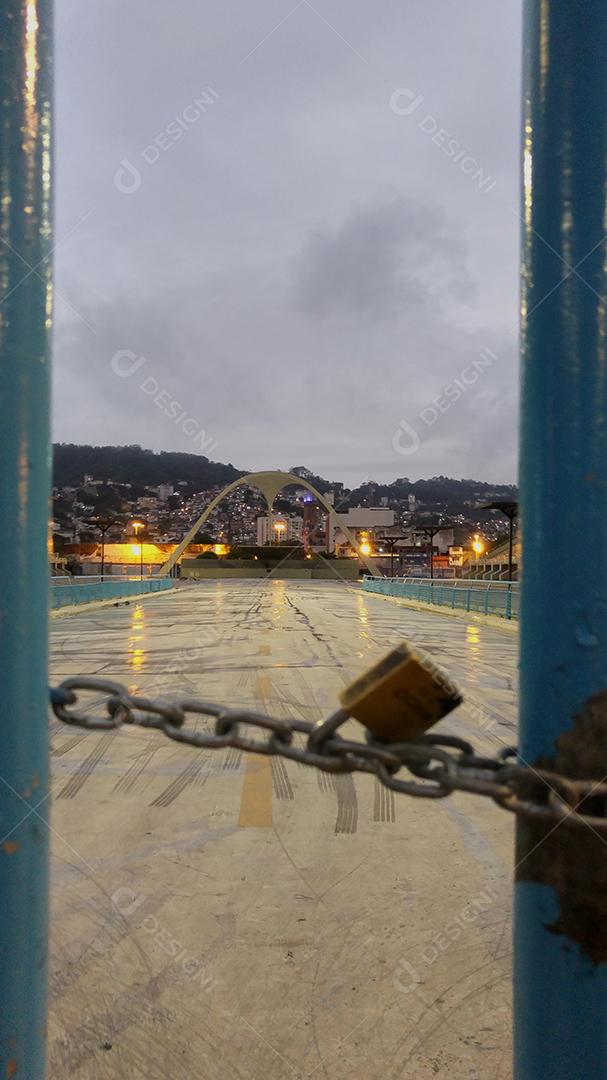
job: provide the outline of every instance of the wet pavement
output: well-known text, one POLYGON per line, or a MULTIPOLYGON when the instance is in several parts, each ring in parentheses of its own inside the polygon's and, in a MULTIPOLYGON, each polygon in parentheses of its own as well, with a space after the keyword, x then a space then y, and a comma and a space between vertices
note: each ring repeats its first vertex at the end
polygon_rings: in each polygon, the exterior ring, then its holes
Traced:
MULTIPOLYGON (((290 761, 255 757, 232 750, 196 750, 170 742, 159 733, 128 727, 116 733, 85 733, 53 723, 53 942, 49 1046, 51 1078, 179 1077, 209 1080, 276 1080, 314 1076, 328 1080, 505 1079, 510 1076, 510 920, 513 818, 487 799, 459 794, 443 800, 416 800, 388 791, 372 777, 324 774, 290 761)), ((470 739, 481 752, 492 753, 515 741, 517 636, 510 628, 484 624, 482 619, 418 611, 343 583, 268 580, 194 583, 140 601, 73 613, 52 621, 51 668, 53 682, 76 672, 116 679, 149 697, 181 694, 313 721, 335 708, 340 689, 403 637, 428 650, 460 686, 466 702, 439 727, 470 739)))

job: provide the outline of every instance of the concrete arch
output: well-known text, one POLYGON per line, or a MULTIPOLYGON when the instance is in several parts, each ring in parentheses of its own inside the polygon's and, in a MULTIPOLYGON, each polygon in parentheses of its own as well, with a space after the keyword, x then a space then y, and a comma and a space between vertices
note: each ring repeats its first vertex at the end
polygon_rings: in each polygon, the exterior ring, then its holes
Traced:
MULTIPOLYGON (((271 512, 274 500, 279 492, 287 486, 294 485, 304 488, 310 492, 331 517, 335 514, 335 509, 314 486, 307 481, 293 474, 279 471, 264 471, 243 476, 229 484, 212 500, 199 517, 178 546, 158 572, 158 577, 169 574, 176 562, 202 526, 223 499, 238 487, 244 485, 255 487, 262 493, 271 512)), ((372 576, 382 576, 370 560, 365 555, 358 554, 372 576)), ((345 525, 340 524, 340 528, 354 549, 358 548, 355 536, 345 525)))

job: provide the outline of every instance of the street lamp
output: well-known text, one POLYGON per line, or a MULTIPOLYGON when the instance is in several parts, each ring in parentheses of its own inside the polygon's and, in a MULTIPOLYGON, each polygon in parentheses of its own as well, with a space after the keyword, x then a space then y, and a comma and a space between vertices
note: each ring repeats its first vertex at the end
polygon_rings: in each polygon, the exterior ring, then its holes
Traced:
POLYGON ((439 522, 417 526, 414 531, 423 535, 428 538, 429 546, 430 574, 432 580, 434 576, 433 567, 433 539, 436 534, 446 529, 453 528, 447 523, 437 523, 439 522))
POLYGON ((369 556, 372 550, 371 545, 366 541, 360 544, 359 549, 360 553, 364 556, 369 556))
POLYGON ((407 537, 403 535, 399 535, 397 536, 383 536, 379 538, 382 542, 389 544, 390 554, 390 578, 394 577, 394 558, 396 545, 401 540, 407 539, 407 537))
POLYGON ((92 519, 89 523, 101 532, 101 580, 103 581, 105 565, 105 536, 111 527, 116 524, 115 518, 111 520, 101 519, 100 520, 92 519))
POLYGON ((479 534, 475 534, 474 539, 471 546, 475 553, 475 565, 478 569, 478 560, 479 556, 483 553, 485 549, 485 544, 480 540, 479 534))
POLYGON ((277 535, 277 541, 280 542, 282 538, 282 534, 286 531, 286 524, 282 521, 277 521, 274 525, 274 529, 277 535))
MULTIPOLYGON (((139 543, 140 565, 140 577, 143 581, 143 544, 142 539, 139 543)), ((135 533, 136 537, 138 537, 138 531, 145 528, 145 523, 140 521, 134 521, 131 523, 135 533)))
POLYGON ((508 501, 497 501, 486 504, 479 508, 501 511, 509 520, 509 541, 508 564, 508 581, 511 582, 513 578, 513 543, 514 521, 518 514, 518 502, 510 500, 508 501))

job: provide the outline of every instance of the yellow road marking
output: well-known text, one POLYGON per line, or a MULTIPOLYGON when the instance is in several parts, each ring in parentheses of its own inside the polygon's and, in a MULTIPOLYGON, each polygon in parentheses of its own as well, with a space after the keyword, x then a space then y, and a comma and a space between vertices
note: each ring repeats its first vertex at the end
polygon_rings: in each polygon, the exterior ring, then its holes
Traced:
POLYGON ((247 754, 247 767, 243 783, 238 823, 239 827, 247 827, 268 828, 272 826, 272 779, 270 759, 253 754, 247 754))
POLYGON ((267 675, 261 675, 257 677, 255 684, 255 695, 262 700, 262 704, 267 704, 271 697, 273 689, 272 679, 267 675))
MULTIPOLYGON (((272 828, 272 776, 270 759, 253 754, 246 754, 247 765, 242 788, 238 826, 243 827, 272 828)), ((255 683, 255 696, 265 704, 271 696, 273 689, 272 679, 266 675, 259 675, 255 683)))

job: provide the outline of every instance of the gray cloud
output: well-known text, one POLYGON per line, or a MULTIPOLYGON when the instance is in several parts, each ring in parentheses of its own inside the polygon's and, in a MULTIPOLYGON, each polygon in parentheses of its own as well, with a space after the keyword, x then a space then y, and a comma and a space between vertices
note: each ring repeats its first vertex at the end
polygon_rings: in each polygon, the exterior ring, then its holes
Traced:
POLYGON ((305 309, 313 314, 379 320, 401 318, 411 313, 437 314, 446 300, 457 300, 465 304, 474 297, 474 287, 466 266, 466 247, 463 237, 447 226, 442 215, 431 208, 412 204, 401 198, 356 212, 345 224, 336 230, 316 231, 309 241, 303 256, 298 262, 296 278, 300 301, 305 309))
POLYGON ((57 278, 54 434, 59 440, 138 443, 155 448, 192 450, 190 439, 131 379, 116 376, 110 361, 119 349, 147 358, 144 369, 219 442, 215 457, 252 469, 305 463, 321 473, 353 483, 372 475, 377 479, 447 473, 510 481, 515 475, 517 270, 518 10, 480 0, 452 5, 386 0, 379 10, 365 0, 323 0, 296 8, 283 0, 183 1, 177 9, 157 0, 108 1, 101 7, 57 0, 57 278), (401 418, 413 421, 486 347, 497 360, 422 436, 418 453, 405 461, 394 454, 391 437, 401 418), (426 113, 458 140, 497 182, 484 195, 419 126, 426 113), (424 97, 418 114, 402 117, 389 108, 392 93, 401 86, 424 97), (140 173, 138 189, 126 195, 113 182, 124 158, 140 173), (209 86, 217 96, 195 119, 192 105, 209 86))

